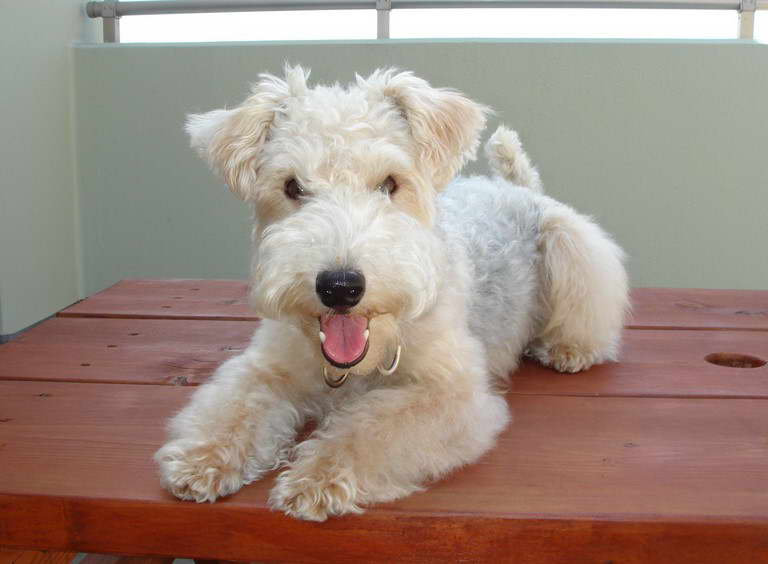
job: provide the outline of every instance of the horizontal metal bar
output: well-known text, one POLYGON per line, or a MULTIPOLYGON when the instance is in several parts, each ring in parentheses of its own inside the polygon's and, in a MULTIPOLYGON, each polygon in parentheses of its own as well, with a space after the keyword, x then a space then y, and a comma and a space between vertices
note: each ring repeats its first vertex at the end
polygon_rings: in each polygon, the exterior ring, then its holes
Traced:
POLYGON ((619 9, 736 9, 740 6, 738 0, 392 0, 394 9, 458 8, 578 8, 619 9))
MULTIPOLYGON (((608 9, 612 8, 655 9, 739 9, 741 0, 392 0, 392 9, 458 8, 529 8, 533 7, 542 8, 593 8, 608 9)), ((757 9, 768 9, 768 0, 757 0, 757 9)))
MULTIPOLYGON (((199 13, 265 11, 324 10, 375 9, 376 5, 375 0, 146 0, 121 2, 117 3, 117 16, 199 13)), ((88 2, 87 7, 87 14, 93 18, 100 17, 103 3, 99 2, 88 2)))
MULTIPOLYGON (((135 15, 264 11, 333 10, 376 9, 376 0, 139 0, 128 0, 114 3, 117 17, 135 15)), ((710 10, 738 10, 741 5, 740 0, 392 0, 392 9, 483 8, 586 8, 609 9, 687 9, 710 10)), ((92 18, 102 17, 104 2, 87 2, 87 14, 92 18)), ((768 0, 758 0, 756 9, 768 9, 768 0)))

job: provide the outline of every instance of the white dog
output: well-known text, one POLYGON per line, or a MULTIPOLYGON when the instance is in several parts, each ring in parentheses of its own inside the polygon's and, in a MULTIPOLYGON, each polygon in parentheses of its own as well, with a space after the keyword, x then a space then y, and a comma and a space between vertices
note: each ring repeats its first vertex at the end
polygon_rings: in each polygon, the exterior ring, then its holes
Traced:
POLYGON ((157 452, 164 485, 177 497, 203 502, 226 496, 273 469, 284 468, 271 492, 270 505, 300 519, 323 520, 329 516, 362 511, 361 506, 400 498, 458 467, 473 462, 489 449, 510 418, 506 400, 496 392, 525 352, 559 371, 575 372, 616 357, 627 301, 627 281, 620 248, 591 220, 541 194, 540 180, 513 131, 499 127, 485 148, 497 177, 453 178, 465 162, 475 156, 487 109, 453 90, 437 89, 408 72, 377 71, 349 86, 307 86, 308 72, 287 66, 284 79, 264 74, 241 107, 190 116, 187 125, 192 145, 255 211, 252 304, 263 320, 246 352, 225 362, 170 423, 170 441, 157 452), (311 419, 318 426, 308 439, 295 445, 297 433, 311 419))

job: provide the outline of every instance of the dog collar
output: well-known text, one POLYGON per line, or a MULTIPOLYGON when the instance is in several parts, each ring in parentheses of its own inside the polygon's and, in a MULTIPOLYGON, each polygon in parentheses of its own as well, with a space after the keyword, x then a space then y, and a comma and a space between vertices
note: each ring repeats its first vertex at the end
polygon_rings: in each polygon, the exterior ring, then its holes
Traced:
MULTIPOLYGON (((334 378, 328 374, 326 366, 323 365, 322 370, 325 383, 332 388, 337 388, 343 385, 346 381, 350 373, 351 372, 344 372, 339 378, 334 378)), ((388 376, 395 372, 399 364, 401 357, 401 345, 398 345, 394 358, 389 368, 377 367, 378 370, 381 375, 388 376)))

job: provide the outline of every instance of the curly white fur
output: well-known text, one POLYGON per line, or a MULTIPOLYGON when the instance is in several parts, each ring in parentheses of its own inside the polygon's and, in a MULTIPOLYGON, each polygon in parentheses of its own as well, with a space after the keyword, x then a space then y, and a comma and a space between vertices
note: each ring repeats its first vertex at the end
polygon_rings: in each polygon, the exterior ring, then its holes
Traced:
POLYGON ((296 517, 315 520, 363 510, 364 505, 403 497, 488 451, 510 418, 505 400, 496 392, 526 350, 557 370, 575 372, 616 356, 628 294, 621 249, 589 219, 541 194, 541 182, 514 132, 500 127, 485 148, 496 177, 453 178, 465 161, 474 157, 487 110, 455 91, 436 88, 407 72, 379 71, 348 86, 307 86, 308 73, 299 67, 288 67, 284 79, 264 74, 242 106, 190 117, 187 126, 192 145, 255 211, 252 304, 264 319, 247 351, 222 365, 170 424, 170 441, 156 453, 164 485, 178 497, 202 502, 228 495, 272 469, 283 467, 270 497, 272 506, 296 517), (318 318, 327 312, 314 290, 317 273, 328 268, 353 268, 365 274, 368 286, 354 313, 369 318, 369 350, 343 387, 331 390, 322 380, 323 369, 339 373, 321 355, 318 318), (287 197, 283 187, 293 177, 305 190, 299 201, 287 197), (393 375, 382 375, 376 367, 389 365, 399 345, 403 358, 393 375), (317 429, 304 441, 295 445, 296 434, 308 420, 317 420, 317 429), (397 192, 383 194, 377 187, 390 175, 397 181, 397 192))

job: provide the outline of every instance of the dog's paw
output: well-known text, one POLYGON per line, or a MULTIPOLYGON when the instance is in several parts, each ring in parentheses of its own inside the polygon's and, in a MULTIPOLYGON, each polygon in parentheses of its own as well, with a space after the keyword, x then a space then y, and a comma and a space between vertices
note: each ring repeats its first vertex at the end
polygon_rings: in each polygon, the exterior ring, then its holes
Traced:
POLYGON ((310 472, 298 469, 294 467, 280 474, 270 495, 270 506, 296 518, 315 521, 325 521, 329 516, 364 512, 355 502, 358 495, 354 480, 330 473, 316 472, 310 472))
POLYGON ((554 344, 556 345, 539 346, 532 349, 531 354, 535 358, 543 365, 552 367, 559 372, 574 373, 586 370, 596 363, 600 361, 599 355, 595 352, 578 346, 566 344, 554 344))
POLYGON ((154 458, 160 466, 162 483, 172 494, 181 499, 199 502, 213 502, 219 497, 229 495, 240 489, 244 482, 241 469, 233 465, 233 461, 229 460, 225 449, 204 442, 181 439, 169 442, 156 453, 154 458))

